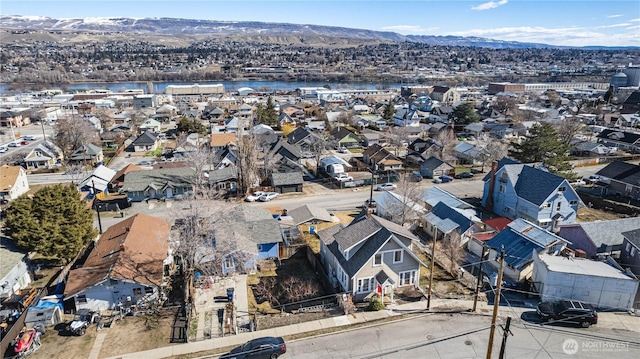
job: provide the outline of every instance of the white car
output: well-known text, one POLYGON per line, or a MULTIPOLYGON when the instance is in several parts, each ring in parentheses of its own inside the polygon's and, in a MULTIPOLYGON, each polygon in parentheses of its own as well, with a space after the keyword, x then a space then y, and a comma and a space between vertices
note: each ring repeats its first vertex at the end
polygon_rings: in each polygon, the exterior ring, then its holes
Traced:
POLYGON ((260 197, 265 194, 265 192, 257 191, 253 193, 248 195, 245 199, 246 202, 253 202, 259 200, 260 197))
POLYGON ((348 173, 343 173, 345 172, 336 174, 334 178, 338 181, 341 182, 346 182, 353 181, 353 177, 348 175, 348 173))
POLYGON ((0 146, 0 153, 3 153, 8 151, 8 148, 4 146, 0 146))
POLYGON ((391 183, 382 183, 384 184, 380 184, 377 188, 377 191, 384 191, 393 190, 397 189, 397 186, 395 184, 391 183))
POLYGON ((264 202, 269 201, 278 197, 278 193, 274 192, 266 192, 260 196, 258 200, 262 202, 264 202))
POLYGON ((20 143, 18 142, 12 142, 8 144, 8 147, 19 147, 20 145, 20 143))

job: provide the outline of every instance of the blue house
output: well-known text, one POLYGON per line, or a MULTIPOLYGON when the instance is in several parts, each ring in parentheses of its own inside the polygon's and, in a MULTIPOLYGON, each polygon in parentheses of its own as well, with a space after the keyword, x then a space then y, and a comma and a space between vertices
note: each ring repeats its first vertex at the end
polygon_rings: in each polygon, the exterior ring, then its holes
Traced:
POLYGON ((503 271, 505 280, 516 282, 522 282, 531 278, 533 267, 533 254, 536 253, 536 255, 541 253, 553 255, 558 255, 567 247, 568 241, 529 222, 523 219, 516 219, 491 239, 484 244, 490 249, 488 262, 496 272, 499 267, 499 253, 503 248, 505 252, 505 265, 503 271))
POLYGON ((575 223, 578 207, 581 201, 578 195, 566 179, 546 171, 505 158, 499 162, 492 164, 492 170, 484 178, 484 188, 482 202, 483 207, 499 216, 507 217, 512 219, 523 218, 547 230, 553 230, 559 225, 575 223))

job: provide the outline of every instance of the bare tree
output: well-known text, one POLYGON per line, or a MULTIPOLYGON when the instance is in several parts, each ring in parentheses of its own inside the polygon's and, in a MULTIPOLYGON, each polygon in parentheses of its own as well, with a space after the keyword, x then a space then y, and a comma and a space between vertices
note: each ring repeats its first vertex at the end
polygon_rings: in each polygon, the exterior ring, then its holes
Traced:
POLYGON ((496 100, 491 107, 500 113, 505 116, 516 108, 518 102, 515 98, 508 96, 497 96, 496 100))
POLYGON ((485 133, 481 133, 477 138, 477 142, 480 147, 482 147, 481 159, 482 161, 482 170, 484 173, 484 168, 487 163, 492 163, 493 161, 497 161, 508 155, 509 145, 501 140, 494 138, 485 133))
POLYGON ((248 239, 250 235, 247 228, 234 217, 237 213, 237 207, 243 205, 231 205, 224 202, 210 200, 210 196, 193 193, 180 203, 182 207, 166 215, 176 219, 175 234, 173 236, 172 249, 175 256, 182 267, 185 278, 185 297, 188 303, 193 301, 195 272, 199 272, 203 277, 223 275, 223 263, 230 263, 236 271, 243 271, 244 265, 251 257, 256 249, 248 239))
POLYGON ((386 201, 384 210, 386 218, 395 223, 402 225, 412 225, 418 223, 422 215, 422 206, 418 205, 419 201, 417 200, 421 193, 421 189, 413 182, 411 174, 407 173, 401 175, 398 182, 396 183, 398 187, 397 190, 388 194, 392 196, 396 194, 394 197, 397 201, 386 201))
POLYGON ((54 134, 52 142, 59 147, 63 154, 65 159, 70 157, 73 152, 82 147, 88 143, 96 142, 97 138, 97 132, 85 121, 81 118, 78 118, 74 116, 67 116, 65 117, 59 118, 54 126, 54 134))
POLYGON ((583 126, 580 121, 572 117, 566 118, 555 126, 559 141, 562 143, 569 144, 574 137, 578 134, 580 130, 583 126))
POLYGON ((95 115, 99 120, 103 129, 106 129, 110 127, 114 124, 114 115, 112 111, 108 109, 103 107, 100 107, 95 110, 95 115))
POLYGON ((237 175, 238 181, 237 195, 242 196, 259 181, 258 162, 255 135, 250 132, 244 135, 242 126, 240 125, 237 133, 238 145, 238 157, 236 160, 236 164, 238 171, 237 175))
POLYGON ((408 138, 409 132, 407 127, 399 126, 395 126, 390 128, 386 134, 386 138, 389 144, 390 144, 394 147, 395 157, 399 156, 399 149, 402 147, 403 143, 407 142, 408 138))
POLYGON ((448 127, 441 130, 436 137, 436 141, 441 145, 440 150, 439 158, 444 161, 450 163, 456 161, 456 157, 453 151, 455 147, 459 142, 453 130, 449 127, 448 127))
POLYGON ((459 278, 461 274, 460 269, 460 265, 465 258, 465 252, 462 243, 462 237, 458 230, 454 230, 444 236, 443 240, 436 242, 436 253, 439 253, 443 255, 447 258, 447 269, 450 274, 456 278, 459 278))
POLYGON ((316 165, 316 175, 318 174, 320 162, 322 158, 327 152, 328 143, 323 134, 317 135, 311 134, 309 138, 308 145, 309 150, 312 155, 316 165))

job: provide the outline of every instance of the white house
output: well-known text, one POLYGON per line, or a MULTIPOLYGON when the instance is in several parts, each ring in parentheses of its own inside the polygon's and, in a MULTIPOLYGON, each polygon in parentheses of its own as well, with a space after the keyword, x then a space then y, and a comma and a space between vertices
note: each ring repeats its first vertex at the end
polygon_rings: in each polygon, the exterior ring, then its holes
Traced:
POLYGON ((15 199, 23 194, 27 193, 30 189, 27 177, 26 172, 21 166, 14 166, 4 165, 0 167, 0 199, 10 201, 15 199))
POLYGON ((543 301, 574 300, 589 303, 603 310, 619 309, 626 310, 633 307, 635 297, 638 289, 639 281, 607 263, 580 258, 560 256, 554 256, 546 254, 533 255, 533 266, 532 280, 543 301))

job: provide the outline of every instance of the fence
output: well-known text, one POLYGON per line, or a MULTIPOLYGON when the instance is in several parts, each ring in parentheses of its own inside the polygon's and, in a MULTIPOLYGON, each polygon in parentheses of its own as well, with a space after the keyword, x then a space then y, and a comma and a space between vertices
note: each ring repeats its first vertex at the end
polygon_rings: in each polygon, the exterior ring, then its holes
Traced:
POLYGON ((326 292, 334 294, 337 292, 331 281, 322 264, 319 259, 319 254, 314 254, 311 248, 307 246, 305 254, 308 261, 311 266, 316 274, 318 279, 326 292))

